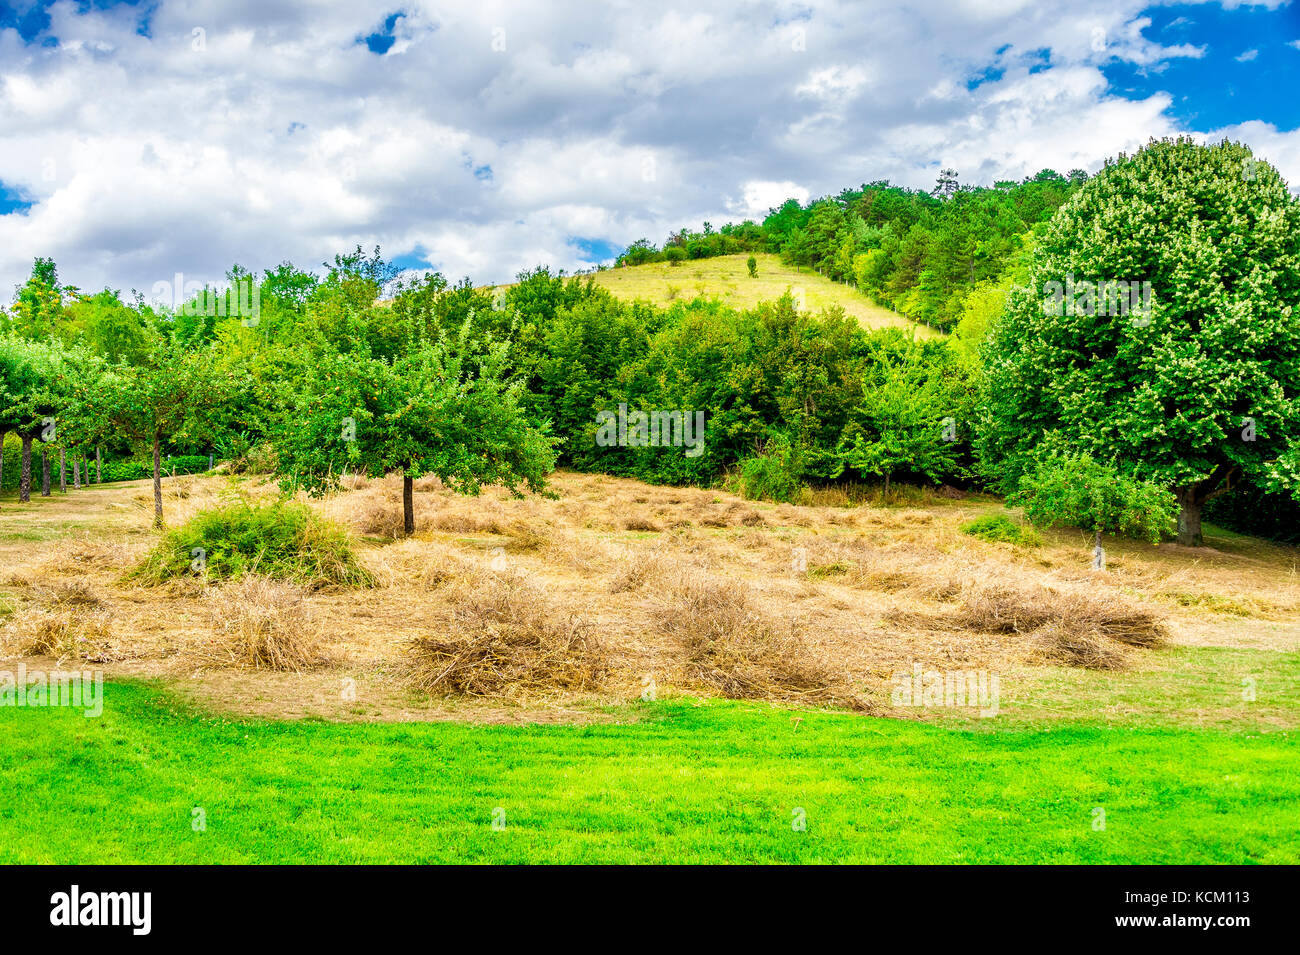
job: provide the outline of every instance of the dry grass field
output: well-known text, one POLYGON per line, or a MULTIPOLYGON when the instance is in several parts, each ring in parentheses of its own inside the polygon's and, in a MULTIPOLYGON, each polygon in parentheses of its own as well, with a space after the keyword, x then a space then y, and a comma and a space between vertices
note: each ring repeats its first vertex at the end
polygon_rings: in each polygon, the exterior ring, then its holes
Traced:
MULTIPOLYGON (((369 589, 314 589, 255 577, 219 584, 196 577, 145 587, 124 577, 155 543, 148 482, 92 487, 22 505, 8 497, 0 507, 0 656, 32 665, 95 666, 109 677, 157 677, 203 704, 242 714, 368 721, 454 719, 495 722, 586 722, 628 718, 618 705, 645 697, 729 697, 950 723, 1036 725, 1073 720, 1229 728, 1294 729, 1300 636, 1300 550, 1211 530, 1210 546, 1199 550, 1110 540, 1107 572, 1091 570, 1089 542, 1078 532, 1047 533, 1036 548, 986 542, 961 533, 962 524, 1002 506, 989 498, 904 489, 907 501, 883 506, 877 497, 823 490, 803 505, 754 503, 719 490, 651 486, 610 477, 560 472, 553 477, 556 497, 456 496, 429 479, 416 485, 417 534, 400 540, 400 486, 396 480, 352 480, 350 488, 310 505, 355 534, 357 555, 378 583, 369 589), (972 707, 899 707, 891 697, 894 675, 921 671, 984 671, 1000 678, 999 719, 984 722, 972 707)), ((218 475, 165 481, 169 525, 234 494, 273 497, 271 484, 218 475)))

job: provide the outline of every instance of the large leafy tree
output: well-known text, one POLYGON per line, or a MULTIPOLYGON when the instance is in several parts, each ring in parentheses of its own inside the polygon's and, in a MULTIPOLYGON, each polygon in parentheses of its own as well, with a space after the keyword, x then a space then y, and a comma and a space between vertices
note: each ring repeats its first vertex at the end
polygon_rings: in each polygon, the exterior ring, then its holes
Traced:
POLYGON ((402 473, 404 528, 407 535, 414 533, 413 481, 432 474, 460 493, 477 493, 484 485, 501 484, 515 491, 521 483, 534 492, 542 490, 556 459, 548 424, 536 424, 522 406, 523 383, 507 375, 508 355, 505 343, 488 345, 473 364, 465 357, 471 353, 468 322, 454 341, 445 336, 433 341, 415 336, 395 359, 375 358, 362 349, 322 356, 317 374, 305 380, 296 405, 283 424, 277 448, 286 486, 318 491, 333 487, 345 471, 382 475, 394 472, 402 473))
POLYGON ((61 402, 57 386, 62 350, 50 343, 23 340, 11 334, 0 336, 0 436, 9 431, 16 432, 22 443, 19 491, 20 501, 26 502, 30 500, 32 443, 38 436, 52 437, 56 426, 55 417, 61 402))
POLYGON ((1010 490, 1029 466, 1035 447, 1050 438, 1173 490, 1179 504, 1178 541, 1189 546, 1202 543, 1200 516, 1204 503, 1246 478, 1258 477, 1292 489, 1300 488, 1294 448, 1300 444, 1300 208, 1277 171, 1239 144, 1198 145, 1187 138, 1153 142, 1132 156, 1122 156, 1089 181, 1057 212, 1036 249, 1029 288, 1013 292, 985 350, 987 379, 982 447, 986 464, 1000 473, 1010 490), (1151 302, 1147 310, 1120 309, 1079 292, 1062 302, 1055 285, 1086 282, 1150 282, 1151 302))
POLYGON ((57 268, 53 260, 48 258, 36 258, 32 272, 26 283, 18 288, 11 312, 12 330, 29 339, 44 339, 57 332, 66 298, 75 298, 77 289, 60 285, 57 268))

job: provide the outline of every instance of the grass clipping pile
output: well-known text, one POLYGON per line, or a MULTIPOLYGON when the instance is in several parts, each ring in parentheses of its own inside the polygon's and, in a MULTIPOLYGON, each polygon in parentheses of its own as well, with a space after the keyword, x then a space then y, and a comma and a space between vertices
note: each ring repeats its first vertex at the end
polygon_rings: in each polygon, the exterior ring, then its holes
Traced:
POLYGON ((1025 634, 1048 661, 1100 670, 1122 669, 1126 663, 1125 647, 1152 648, 1165 638, 1165 628, 1154 612, 1116 600, 1082 592, 1053 590, 1041 587, 1031 590, 1004 584, 977 584, 964 589, 961 607, 954 622, 962 628, 990 633, 1025 634))
POLYGON ((548 596, 520 575, 471 572, 457 578, 449 597, 450 610, 443 629, 455 635, 418 637, 409 644, 408 679, 413 688, 432 695, 512 698, 526 693, 533 696, 550 692, 594 692, 604 687, 610 671, 610 653, 587 622, 554 606, 548 596))
POLYGON ((874 707, 855 693, 844 674, 818 658, 806 642, 797 620, 774 620, 761 613, 736 583, 705 576, 693 576, 677 582, 658 614, 661 630, 678 637, 686 650, 688 677, 733 699, 763 699, 787 703, 837 706, 870 713, 874 707))

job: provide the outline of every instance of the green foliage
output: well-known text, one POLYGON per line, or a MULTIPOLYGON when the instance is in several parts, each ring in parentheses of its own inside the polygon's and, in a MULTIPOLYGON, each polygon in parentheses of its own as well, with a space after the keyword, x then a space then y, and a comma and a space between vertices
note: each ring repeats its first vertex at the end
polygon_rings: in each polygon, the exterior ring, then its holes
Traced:
POLYGON ((356 562, 348 535, 340 528, 323 519, 301 502, 281 501, 260 505, 243 500, 199 512, 184 525, 171 530, 131 575, 147 584, 158 584, 174 578, 199 574, 213 580, 231 579, 247 574, 258 574, 312 585, 372 586, 375 578, 356 562))
POLYGON ((751 255, 747 259, 746 263, 749 276, 752 278, 757 277, 758 272, 757 269, 757 261, 755 257, 751 255))
POLYGON ((1247 483, 1234 489, 1232 493, 1215 498, 1206 505, 1204 516, 1206 520, 1229 530, 1291 544, 1300 544, 1300 499, 1291 494, 1270 493, 1258 484, 1247 483))
POLYGON ((1017 491, 1008 497, 1008 505, 1023 507, 1027 518, 1037 526, 1070 526, 1101 533, 1119 534, 1156 543, 1173 529, 1176 509, 1175 500, 1168 490, 1157 484, 1135 478, 1095 460, 1086 453, 1063 453, 1044 457, 1034 469, 1022 475, 1017 491))
POLYGON ((797 450, 787 439, 777 437, 770 440, 762 453, 741 460, 738 465, 735 481, 738 492, 747 499, 791 502, 797 497, 802 486, 803 465, 797 450))
MULTIPOLYGON (((151 459, 137 458, 129 458, 118 460, 105 460, 102 465, 103 483, 139 480, 151 478, 153 473, 153 463, 151 459)), ((176 455, 162 458, 160 462, 160 472, 164 475, 178 474, 183 475, 205 473, 209 466, 209 458, 205 455, 176 455)))
POLYGON ((1193 543, 1200 505, 1244 476, 1270 480, 1275 491, 1300 489, 1297 450, 1300 445, 1300 205, 1276 171, 1236 143, 1201 146, 1183 139, 1157 142, 1109 164, 1064 205, 1037 242, 1029 289, 1014 290, 985 347, 986 417, 980 440, 985 469, 1012 488, 1047 435, 1180 492, 1189 543, 1193 543), (1150 282, 1151 304, 1146 314, 1120 310, 1084 290, 1067 303, 1051 297, 1061 285, 1086 282, 1150 282))
POLYGON ((864 476, 884 476, 887 485, 896 473, 905 472, 937 483, 965 475, 965 443, 959 438, 959 423, 968 421, 971 401, 970 388, 952 350, 944 343, 925 343, 904 339, 898 332, 877 333, 869 339, 874 361, 867 366, 861 399, 853 409, 839 445, 840 465, 864 476))
POLYGON ((1021 546, 1035 547, 1041 543, 1040 537, 1030 528, 1024 527, 1004 515, 996 514, 985 514, 962 526, 963 533, 993 542, 1003 542, 1021 546))
MULTIPOLYGON (((467 322, 456 340, 412 338, 405 351, 391 361, 359 351, 322 355, 315 374, 303 380, 292 411, 282 423, 275 449, 286 489, 301 487, 315 493, 334 487, 345 471, 381 475, 397 471, 409 480, 432 474, 457 491, 476 493, 486 484, 499 484, 515 491, 520 484, 540 492, 556 460, 548 422, 536 422, 523 405, 523 381, 508 373, 508 344, 489 340, 476 347, 470 343, 471 328, 467 322)), ((413 530, 413 516, 407 507, 407 531, 413 530)))

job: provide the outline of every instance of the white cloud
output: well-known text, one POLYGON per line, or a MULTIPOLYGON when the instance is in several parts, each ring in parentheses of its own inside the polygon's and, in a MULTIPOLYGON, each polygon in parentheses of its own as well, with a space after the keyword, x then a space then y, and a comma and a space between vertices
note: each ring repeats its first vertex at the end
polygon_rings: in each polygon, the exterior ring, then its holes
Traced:
MULTIPOLYGON (((835 0, 726 0, 597 6, 573 0, 540 4, 362 1, 345 5, 163 0, 149 15, 149 37, 136 32, 144 10, 58 1, 49 10, 57 46, 25 45, 13 29, 0 33, 0 181, 36 202, 26 214, 0 215, 0 297, 26 276, 35 255, 54 255, 66 280, 84 287, 149 288, 179 271, 198 280, 220 278, 232 263, 266 269, 287 258, 308 268, 357 243, 396 255, 418 248, 451 277, 497 282, 540 262, 573 269, 587 261, 574 237, 624 244, 702 222, 761 216, 787 198, 806 199, 879 178, 928 187, 941 166, 957 167, 965 183, 1024 177, 1044 167, 1095 169, 1106 156, 1177 129, 1164 93, 1136 101, 1111 91, 1100 67, 1118 59, 1155 74, 1174 57, 1201 57, 1203 47, 1155 43, 1144 36, 1146 0, 1100 0, 1084 10, 1066 0, 918 0, 906 7, 835 0), (398 12, 387 53, 375 56, 362 41, 398 12)), ((1239 133, 1296 181, 1300 171, 1293 134, 1246 122, 1239 133)))
POLYGON ((731 211, 746 218, 761 220, 771 208, 777 207, 791 197, 802 203, 806 202, 812 196, 808 189, 788 180, 778 182, 753 180, 745 183, 743 189, 743 198, 738 202, 730 203, 731 211))
POLYGON ((1249 49, 1236 56, 1235 58, 1237 62, 1250 62, 1256 59, 1259 53, 1258 49, 1249 49))

